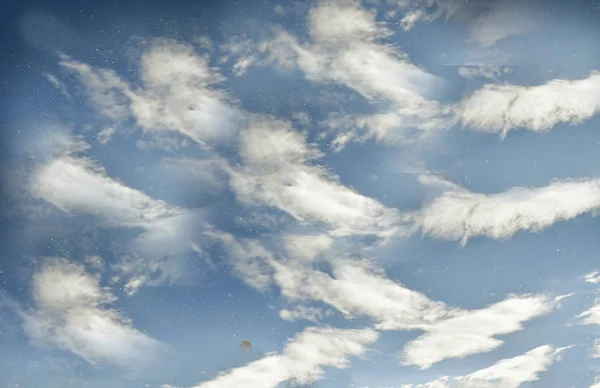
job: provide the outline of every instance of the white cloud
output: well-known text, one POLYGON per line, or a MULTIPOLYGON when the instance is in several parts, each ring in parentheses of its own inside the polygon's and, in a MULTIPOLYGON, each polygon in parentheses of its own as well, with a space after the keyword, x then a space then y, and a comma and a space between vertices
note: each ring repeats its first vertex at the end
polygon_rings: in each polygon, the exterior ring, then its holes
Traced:
POLYGON ((595 284, 599 284, 600 282, 600 273, 596 271, 590 273, 585 275, 585 282, 595 284))
POLYGON ((263 247, 260 243, 255 240, 238 238, 226 233, 208 230, 205 235, 224 244, 228 254, 227 258, 235 274, 247 284, 258 290, 265 290, 272 282, 272 270, 268 263, 273 257, 272 253, 263 247))
MULTIPOLYGON (((424 97, 435 92, 442 84, 441 80, 410 62, 407 56, 392 46, 378 41, 392 34, 383 24, 376 21, 375 14, 362 8, 357 1, 322 1, 310 10, 307 22, 311 43, 300 44, 296 38, 282 29, 276 29, 274 38, 261 44, 259 49, 267 54, 268 61, 284 69, 299 68, 308 80, 325 83, 334 83, 346 86, 373 103, 381 103, 381 111, 373 115, 360 116, 350 115, 344 121, 354 135, 349 137, 344 133, 340 135, 352 140, 363 140, 370 137, 398 142, 408 136, 407 130, 417 128, 424 131, 439 126, 447 126, 447 122, 438 117, 445 114, 437 102, 424 97), (359 137, 355 130, 359 127, 365 135, 359 137)), ((339 138, 335 143, 341 145, 339 138)))
POLYGON ((456 114, 464 126, 482 132, 500 133, 504 136, 511 129, 524 128, 535 131, 545 131, 560 123, 577 124, 592 117, 600 111, 600 72, 593 72, 586 78, 571 81, 558 79, 552 80, 543 85, 533 86, 526 86, 490 84, 486 85, 461 101, 455 108, 456 114))
POLYGON ((128 86, 113 70, 103 69, 96 69, 84 63, 73 61, 69 56, 61 55, 61 59, 60 63, 64 68, 77 74, 80 80, 83 84, 87 95, 90 101, 98 110, 103 115, 110 119, 118 121, 124 119, 128 114, 128 102, 124 92, 128 86))
POLYGON ((550 312, 554 306, 554 302, 543 295, 525 295, 519 296, 511 295, 506 299, 481 310, 462 311, 449 318, 435 322, 423 328, 427 332, 407 344, 403 352, 402 364, 411 365, 416 365, 424 369, 428 368, 433 364, 448 358, 462 358, 469 355, 492 351, 504 342, 494 337, 522 330, 522 323, 536 317, 550 312))
POLYGON ((71 263, 63 259, 53 259, 34 275, 32 285, 32 296, 35 307, 31 310, 18 310, 24 321, 24 329, 31 339, 39 343, 51 344, 80 356, 92 364, 111 364, 126 368, 136 368, 151 360, 160 350, 163 345, 133 327, 131 321, 115 310, 105 307, 117 299, 105 288, 100 286, 99 279, 87 273, 81 265, 71 263))
POLYGON ((252 42, 243 36, 236 36, 229 42, 220 46, 219 49, 227 54, 219 60, 222 62, 226 62, 231 58, 237 58, 231 69, 237 77, 245 74, 248 68, 252 66, 258 59, 258 55, 251 49, 253 46, 252 42))
POLYGON ((509 295, 506 299, 479 310, 465 310, 448 306, 442 302, 432 300, 418 291, 408 289, 400 283, 386 277, 385 273, 366 260, 349 259, 327 236, 311 235, 304 236, 282 234, 280 238, 268 239, 278 253, 272 253, 256 240, 241 239, 222 233, 210 232, 211 236, 223 242, 228 250, 228 256, 237 275, 250 285, 261 290, 275 284, 280 290, 280 295, 288 302, 298 307, 281 311, 280 316, 287 320, 303 319, 314 320, 322 319, 321 309, 307 308, 305 303, 315 302, 327 304, 349 318, 361 317, 373 320, 376 328, 380 330, 419 330, 424 333, 405 347, 401 363, 427 368, 433 364, 448 358, 460 358, 497 349, 504 341, 495 337, 522 330, 524 322, 552 311, 565 296, 560 296, 553 299, 545 295, 509 295))
POLYGON ((523 383, 537 381, 539 380, 539 374, 547 370, 553 362, 559 359, 559 353, 571 347, 558 348, 554 349, 552 346, 544 345, 531 350, 522 355, 507 359, 500 360, 493 365, 489 367, 464 376, 448 377, 444 377, 428 383, 415 385, 404 385, 403 388, 447 388, 451 387, 464 388, 519 388, 523 383))
POLYGON ((374 320, 379 330, 421 330, 426 332, 404 348, 402 363, 409 365, 416 365, 424 369, 446 358, 460 358, 473 354, 488 352, 500 346, 504 342, 494 337, 521 330, 523 322, 547 313, 557 306, 560 297, 553 300, 543 295, 509 295, 507 299, 479 310, 464 310, 447 306, 443 303, 434 301, 419 292, 408 289, 398 282, 386 278, 384 273, 375 269, 368 262, 342 259, 328 261, 331 267, 331 275, 294 261, 272 261, 275 281, 281 289, 281 295, 291 301, 313 300, 328 304, 347 316, 365 316, 374 320))
MULTIPOLYGON (((239 276, 257 288, 263 289, 273 283, 280 288, 280 295, 289 302, 298 304, 296 310, 283 310, 280 315, 285 320, 302 319, 316 320, 322 316, 320 310, 306 308, 303 304, 307 302, 315 302, 327 304, 349 318, 366 317, 373 320, 376 328, 380 330, 421 330, 423 334, 406 345, 402 357, 402 363, 427 368, 433 364, 448 358, 462 358, 469 355, 492 351, 505 342, 494 337, 522 330, 523 323, 553 310, 565 296, 559 296, 553 299, 545 295, 509 295, 506 299, 479 310, 465 310, 448 306, 442 302, 434 301, 421 293, 407 288, 400 283, 386 277, 385 273, 366 260, 355 260, 338 256, 340 252, 321 242, 315 244, 316 238, 308 240, 314 246, 298 251, 292 244, 292 256, 287 257, 269 253, 263 245, 253 240, 244 241, 227 235, 221 235, 222 241, 226 244, 239 276), (314 260, 323 253, 328 253, 318 258, 318 267, 314 260)), ((289 250, 290 237, 283 237, 283 248, 289 250)), ((291 241, 299 241, 295 235, 291 241)))
POLYGON ((277 388, 281 382, 291 381, 298 384, 307 384, 322 378, 324 373, 321 367, 345 368, 349 365, 348 356, 362 356, 367 350, 365 345, 375 342, 378 337, 378 333, 372 329, 354 330, 346 330, 330 328, 308 328, 303 332, 289 341, 282 354, 272 354, 241 367, 233 369, 211 381, 204 382, 193 388, 236 388, 240 387, 253 388, 277 388))
POLYGON ((593 306, 589 309, 580 314, 577 318, 584 318, 581 324, 588 325, 600 325, 600 299, 596 299, 593 306))
POLYGON ((285 248, 289 256, 294 259, 311 261, 313 260, 333 247, 334 241, 332 238, 326 235, 310 235, 290 234, 286 234, 283 238, 285 248))
POLYGON ((107 144, 110 140, 113 135, 118 131, 117 127, 113 126, 107 126, 98 133, 96 137, 98 141, 102 144, 107 144))
MULTIPOLYGON (((577 123, 590 118, 600 110, 600 75, 595 71, 587 78, 573 81, 553 80, 543 85, 529 87, 525 86, 492 84, 486 85, 455 105, 442 106, 431 97, 443 85, 439 79, 409 61, 408 57, 392 46, 380 41, 391 33, 377 20, 374 14, 360 7, 359 3, 351 1, 322 1, 310 10, 308 22, 309 43, 299 43, 298 39, 282 29, 276 29, 274 38, 261 44, 258 49, 267 54, 267 61, 285 69, 300 69, 308 80, 343 85, 353 90, 372 103, 380 104, 380 109, 373 114, 360 115, 339 113, 330 117, 324 123, 339 134, 331 143, 337 150, 350 141, 363 141, 369 137, 396 143, 404 143, 425 136, 433 131, 450 127, 460 121, 463 126, 479 131, 505 134, 511 129, 526 128, 536 131, 545 131, 560 123, 577 123)), ((529 5, 513 1, 493 2, 478 2, 451 1, 437 4, 431 17, 466 18, 473 38, 485 46, 511 35, 522 33, 527 23, 527 17, 512 17, 528 10, 529 5)), ((481 76, 496 80, 499 72, 488 66, 476 69, 463 67, 459 70, 464 77, 481 76)), ((423 2, 402 2, 402 7, 409 9, 416 7, 420 10, 409 15, 412 19, 427 15, 423 2)))
POLYGON ((199 222, 199 215, 193 211, 172 206, 161 200, 156 200, 137 190, 127 187, 122 183, 108 176, 104 170, 88 159, 72 156, 71 146, 46 163, 41 164, 32 172, 29 183, 29 191, 36 198, 43 199, 63 211, 69 213, 83 213, 95 216, 104 227, 140 228, 144 231, 131 242, 131 252, 133 256, 117 266, 124 276, 130 278, 126 286, 129 292, 134 292, 143 283, 154 284, 172 279, 178 275, 171 272, 170 263, 163 261, 164 258, 184 253, 191 248, 191 234, 199 222), (158 279, 151 281, 151 273, 161 273, 158 279))
POLYGON ((290 321, 303 320, 307 320, 313 322, 317 322, 323 318, 323 311, 318 308, 299 305, 292 310, 284 309, 280 311, 280 317, 285 320, 290 321))
POLYGON ((559 221, 572 219, 583 214, 594 211, 600 207, 600 182, 596 180, 582 180, 576 181, 556 182, 544 187, 532 188, 514 188, 502 193, 488 195, 473 193, 457 187, 449 189, 442 195, 423 207, 415 216, 415 220, 425 234, 449 240, 461 240, 464 246, 469 238, 477 236, 486 236, 498 239, 508 237, 520 230, 540 231, 559 221))
POLYGON ((229 168, 230 185, 239 200, 246 204, 271 206, 287 213, 302 224, 313 223, 325 224, 332 228, 333 235, 339 236, 362 235, 376 235, 385 239, 403 232, 402 227, 403 218, 396 210, 387 208, 377 201, 362 195, 342 185, 336 176, 313 162, 322 155, 313 145, 307 144, 303 134, 294 131, 288 122, 265 120, 250 127, 241 134, 240 153, 244 162, 243 166, 229 168))
POLYGON ((238 130, 244 118, 242 113, 218 86, 223 79, 215 69, 209 66, 207 58, 196 53, 192 46, 167 40, 154 40, 141 57, 139 65, 141 85, 132 85, 125 81, 115 72, 111 70, 94 68, 87 64, 63 57, 61 65, 77 74, 85 87, 90 101, 102 114, 118 123, 128 117, 133 117, 138 125, 147 133, 154 134, 161 131, 174 131, 182 134, 204 146, 232 137, 238 130))
POLYGON ((272 262, 275 272, 274 279, 281 289, 282 295, 291 301, 314 300, 328 304, 347 316, 368 316, 377 322, 376 327, 383 330, 405 329, 415 329, 423 327, 427 322, 434 322, 447 315, 449 311, 443 302, 435 302, 417 292, 406 288, 401 284, 385 277, 383 273, 375 269, 368 263, 364 261, 338 260, 330 262, 332 276, 295 262, 272 262))
POLYGON ((41 166, 35 171, 30 187, 33 195, 46 200, 65 212, 83 212, 96 215, 106 223, 112 226, 142 227, 150 229, 160 221, 181 215, 182 210, 168 206, 165 202, 151 199, 142 192, 132 189, 106 175, 106 172, 90 161, 82 158, 64 157, 41 166))

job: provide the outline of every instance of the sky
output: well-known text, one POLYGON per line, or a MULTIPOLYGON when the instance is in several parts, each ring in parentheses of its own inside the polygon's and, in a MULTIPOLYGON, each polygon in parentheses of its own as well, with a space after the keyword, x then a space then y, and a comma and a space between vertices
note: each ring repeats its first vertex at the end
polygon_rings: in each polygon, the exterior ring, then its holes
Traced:
POLYGON ((295 387, 344 388, 600 388, 600 229, 597 218, 600 199, 600 1, 472 0, 153 1, 7 1, 0 17, 0 125, 0 387, 169 388, 272 388, 295 387))

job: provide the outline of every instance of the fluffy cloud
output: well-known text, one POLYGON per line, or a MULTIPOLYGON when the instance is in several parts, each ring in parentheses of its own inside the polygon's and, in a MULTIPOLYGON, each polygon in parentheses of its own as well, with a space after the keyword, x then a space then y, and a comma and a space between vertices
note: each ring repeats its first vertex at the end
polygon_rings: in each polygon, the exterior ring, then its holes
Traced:
POLYGON ((322 378, 324 372, 321 367, 345 368, 349 365, 348 356, 359 356, 365 353, 366 349, 365 345, 375 342, 378 337, 378 333, 372 329, 354 330, 346 330, 330 328, 308 328, 296 337, 290 340, 281 354, 273 354, 230 371, 213 380, 199 384, 194 388, 235 388, 243 386, 249 388, 276 388, 281 382, 290 381, 299 384, 306 384, 322 378))
MULTIPOLYGON (((594 211, 600 206, 600 182, 596 180, 582 180, 576 181, 556 182, 544 187, 534 188, 514 188, 502 193, 487 195, 473 193, 456 186, 448 188, 445 193, 422 208, 414 218, 425 234, 449 240, 461 240, 464 246, 470 237, 483 236, 499 239, 508 237, 520 230, 540 231, 559 221, 572 219, 580 215, 594 211)), ((427 185, 427 177, 422 177, 421 181, 427 185)))
POLYGON ((18 310, 24 321, 24 329, 31 339, 39 343, 51 344, 78 355, 93 364, 111 364, 126 368, 134 368, 152 360, 163 345, 133 327, 132 323, 119 312, 105 307, 117 299, 105 288, 100 286, 99 279, 87 273, 81 265, 71 263, 63 259, 53 259, 34 275, 32 285, 32 297, 35 307, 30 310, 18 310))
POLYGON ((456 107, 456 115, 464 126, 481 132, 501 133, 504 137, 509 130, 519 128, 524 128, 535 131, 545 131, 560 123, 566 123, 577 124, 592 117, 600 111, 600 72, 592 72, 589 77, 572 81, 556 79, 539 86, 527 86, 488 84, 460 102, 456 107))
POLYGON ((524 383, 529 382, 538 381, 540 373, 546 371, 552 363, 558 359, 560 353, 568 347, 554 349, 552 346, 544 345, 531 350, 524 354, 508 359, 501 360, 489 367, 464 376, 448 377, 444 377, 428 383, 416 385, 404 385, 403 388, 447 388, 451 387, 464 388, 518 388, 524 383))
POLYGON ((320 157, 321 153, 313 145, 307 144, 303 134, 294 131, 287 122, 266 120, 255 124, 247 129, 241 134, 240 145, 240 153, 244 162, 243 167, 229 167, 230 185, 238 200, 246 204, 272 206, 288 214, 301 223, 319 223, 332 227, 332 233, 337 236, 364 235, 375 235, 385 239, 402 233, 403 218, 396 210, 387 208, 377 201, 362 195, 342 185, 336 177, 324 168, 314 164, 314 160, 320 157))
POLYGON ((196 53, 192 46, 167 40, 156 40, 151 43, 140 59, 139 66, 141 85, 133 85, 123 80, 116 72, 106 69, 97 69, 87 64, 64 57, 61 62, 63 67, 77 74, 84 86, 90 103, 98 109, 100 113, 118 123, 129 117, 133 118, 139 127, 148 133, 176 131, 203 146, 229 138, 235 134, 244 120, 243 114, 218 86, 222 79, 217 70, 209 66, 207 58, 196 53))
MULTIPOLYGON (((152 199, 145 194, 109 177, 103 169, 91 161, 82 157, 77 157, 72 154, 76 142, 70 143, 66 141, 60 143, 59 152, 53 151, 55 157, 46 163, 42 163, 32 172, 29 183, 29 191, 36 198, 43 199, 63 211, 69 213, 83 213, 95 216, 104 227, 138 228, 144 231, 131 242, 131 257, 118 266, 122 273, 129 278, 126 288, 132 293, 144 283, 151 283, 151 273, 160 273, 158 279, 153 280, 154 283, 172 279, 178 275, 171 272, 170 264, 164 261, 165 257, 181 254, 191 249, 191 233, 198 224, 198 216, 195 212, 168 205, 166 202, 152 199)), ((83 146, 79 145, 75 150, 81 150, 83 146)))

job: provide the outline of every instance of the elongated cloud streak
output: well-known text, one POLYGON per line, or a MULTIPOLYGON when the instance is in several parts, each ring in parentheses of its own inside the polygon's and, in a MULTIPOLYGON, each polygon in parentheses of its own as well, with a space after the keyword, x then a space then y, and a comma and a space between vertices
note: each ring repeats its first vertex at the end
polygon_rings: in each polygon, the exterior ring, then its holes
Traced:
POLYGON ((600 180, 581 180, 577 181, 556 182, 544 187, 532 188, 515 188, 502 193, 488 195, 473 193, 460 188, 450 189, 419 211, 416 221, 426 235, 449 240, 460 240, 464 246, 470 237, 485 236, 498 239, 508 237, 520 230, 540 231, 560 221, 569 220, 586 213, 592 212, 600 207, 600 180))
POLYGON ((591 73, 589 77, 572 81, 556 79, 542 85, 529 87, 525 86, 488 84, 459 103, 456 108, 457 116, 465 127, 484 132, 501 133, 504 137, 510 129, 524 128, 535 131, 546 131, 560 123, 578 124, 590 118, 600 112, 600 73, 596 71, 591 73))
POLYGON ((489 367, 464 376, 444 377, 428 383, 415 385, 403 385, 402 388, 448 388, 452 387, 463 388, 518 388, 524 383, 529 382, 538 381, 540 373, 546 371, 558 358, 560 353, 570 347, 566 347, 554 349, 552 346, 544 345, 531 350, 524 354, 512 358, 500 360, 493 365, 489 367))

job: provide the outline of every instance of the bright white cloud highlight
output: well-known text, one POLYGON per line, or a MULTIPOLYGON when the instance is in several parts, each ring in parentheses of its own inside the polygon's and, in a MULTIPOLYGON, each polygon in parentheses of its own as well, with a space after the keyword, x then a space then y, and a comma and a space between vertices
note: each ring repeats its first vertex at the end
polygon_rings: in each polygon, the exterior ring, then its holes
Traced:
POLYGON ((481 310, 462 311, 449 318, 424 327, 426 333, 407 344, 403 352, 402 363, 408 365, 416 365, 424 369, 429 368, 432 364, 448 358, 461 358, 473 354, 488 352, 500 346, 504 342, 494 337, 510 333, 524 329, 522 323, 551 311, 553 307, 553 301, 543 295, 521 296, 511 295, 506 299, 481 310))
POLYGON ((32 310, 20 310, 19 313, 24 320, 24 329, 31 339, 39 343, 50 344, 71 352, 94 364, 111 364, 126 368, 133 368, 142 366, 156 356, 163 345, 133 327, 131 321, 115 310, 106 307, 117 298, 110 293, 108 289, 101 287, 98 278, 87 273, 81 265, 71 263, 63 259, 55 259, 50 261, 38 272, 34 275, 32 283, 32 295, 34 306, 32 310))

